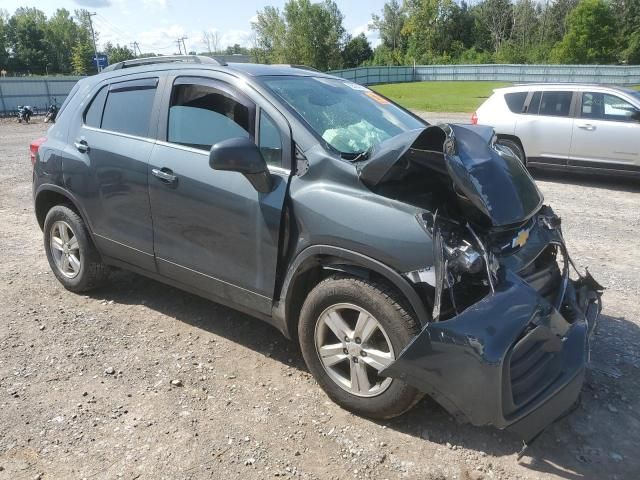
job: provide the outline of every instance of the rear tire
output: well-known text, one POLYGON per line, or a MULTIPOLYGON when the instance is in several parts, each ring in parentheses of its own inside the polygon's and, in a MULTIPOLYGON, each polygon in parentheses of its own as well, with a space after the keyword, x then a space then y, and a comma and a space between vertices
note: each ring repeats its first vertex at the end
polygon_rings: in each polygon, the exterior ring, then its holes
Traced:
POLYGON ((403 349, 419 332, 418 325, 402 297, 388 286, 374 281, 339 275, 322 280, 308 295, 301 310, 299 328, 299 339, 303 356, 308 367, 320 386, 335 403, 356 414, 376 419, 389 419, 403 414, 415 405, 423 396, 421 392, 398 379, 381 377, 376 373, 396 359, 403 349))
POLYGON ((58 281, 67 289, 74 292, 84 292, 100 286, 107 280, 110 268, 103 264, 96 248, 92 241, 84 222, 78 214, 67 206, 57 205, 48 211, 44 224, 44 244, 47 257, 51 268, 58 281))
POLYGON ((514 154, 521 162, 525 167, 527 164, 526 157, 522 146, 519 141, 506 138, 500 138, 495 142, 501 145, 510 149, 514 154))

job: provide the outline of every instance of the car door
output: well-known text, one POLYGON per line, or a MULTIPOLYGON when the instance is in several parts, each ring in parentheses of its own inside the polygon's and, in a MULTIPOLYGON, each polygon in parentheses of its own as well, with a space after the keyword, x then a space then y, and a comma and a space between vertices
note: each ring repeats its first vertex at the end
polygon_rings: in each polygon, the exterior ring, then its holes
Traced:
POLYGON ((280 225, 291 164, 291 136, 289 127, 283 116, 270 105, 257 105, 255 99, 229 83, 215 78, 175 77, 168 85, 160 121, 159 141, 153 153, 149 168, 149 189, 154 231, 154 247, 159 273, 195 288, 226 303, 267 314, 271 313, 277 263, 279 255, 280 225), (272 192, 260 194, 241 173, 213 170, 209 164, 209 152, 212 145, 233 137, 246 137, 255 140, 267 160, 274 181, 272 192))
POLYGON ((635 116, 637 111, 635 106, 620 96, 610 93, 593 91, 582 93, 578 116, 575 120, 573 132, 573 140, 569 165, 577 167, 600 168, 625 171, 630 170, 640 171, 640 124, 635 116))
POLYGON ((537 164, 560 166, 565 166, 569 157, 573 124, 572 114, 573 110, 573 92, 569 91, 531 91, 526 99, 522 115, 518 117, 518 121, 515 130, 515 135, 520 138, 527 156, 527 162, 532 165, 537 164))
POLYGON ((93 233, 93 238, 102 254, 155 272, 155 262, 153 254, 153 234, 148 194, 147 166, 155 141, 155 126, 157 122, 156 94, 159 81, 158 76, 123 81, 114 80, 100 85, 89 99, 89 104, 83 102, 78 124, 71 126, 68 145, 63 158, 65 185, 80 201, 84 208, 93 233))

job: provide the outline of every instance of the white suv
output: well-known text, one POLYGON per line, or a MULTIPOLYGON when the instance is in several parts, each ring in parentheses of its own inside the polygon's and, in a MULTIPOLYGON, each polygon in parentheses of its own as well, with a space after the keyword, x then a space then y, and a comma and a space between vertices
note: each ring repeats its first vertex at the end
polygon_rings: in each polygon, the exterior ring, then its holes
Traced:
POLYGON ((613 174, 640 178, 640 92, 624 88, 595 85, 561 84, 530 84, 497 89, 472 116, 472 123, 492 126, 495 130, 500 144, 508 147, 529 167, 578 170, 586 172, 613 174))

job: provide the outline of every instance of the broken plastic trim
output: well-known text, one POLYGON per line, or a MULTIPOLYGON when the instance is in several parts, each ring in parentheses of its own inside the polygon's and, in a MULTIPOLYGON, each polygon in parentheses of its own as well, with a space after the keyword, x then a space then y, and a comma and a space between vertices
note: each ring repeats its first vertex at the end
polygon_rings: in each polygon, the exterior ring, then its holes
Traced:
POLYGON ((474 238, 477 243, 478 247, 483 258, 486 269, 487 277, 490 288, 492 294, 495 294, 495 288, 494 281, 488 256, 487 251, 483 243, 468 222, 466 226, 474 238))

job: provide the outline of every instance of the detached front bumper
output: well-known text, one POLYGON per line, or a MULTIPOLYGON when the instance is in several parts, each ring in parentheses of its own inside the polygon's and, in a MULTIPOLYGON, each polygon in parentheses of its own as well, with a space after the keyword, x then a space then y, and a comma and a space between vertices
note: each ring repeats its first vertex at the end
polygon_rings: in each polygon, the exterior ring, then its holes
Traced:
POLYGON ((529 441, 574 405, 579 397, 584 378, 585 365, 589 357, 589 337, 595 326, 600 309, 599 298, 590 278, 567 284, 565 307, 571 312, 563 316, 543 297, 516 274, 506 269, 496 287, 496 291, 449 320, 427 324, 392 364, 380 373, 385 376, 401 379, 431 396, 459 420, 468 421, 474 425, 490 425, 511 430, 524 440, 529 441))

